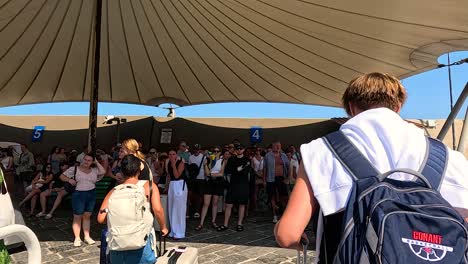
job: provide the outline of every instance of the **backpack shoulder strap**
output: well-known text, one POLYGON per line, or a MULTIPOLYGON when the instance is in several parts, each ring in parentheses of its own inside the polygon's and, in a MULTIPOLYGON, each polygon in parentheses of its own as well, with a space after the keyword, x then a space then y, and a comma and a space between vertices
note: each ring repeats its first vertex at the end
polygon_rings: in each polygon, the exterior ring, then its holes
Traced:
POLYGON ((443 143, 438 140, 432 138, 426 137, 427 141, 427 147, 425 160, 422 165, 420 171, 422 175, 424 175, 431 185, 433 189, 439 191, 444 177, 447 165, 448 158, 448 154, 447 147, 443 143))
POLYGON ((349 139, 340 130, 335 132, 328 134, 324 137, 324 141, 334 155, 346 169, 350 174, 354 180, 377 176, 379 173, 369 161, 363 155, 349 139))

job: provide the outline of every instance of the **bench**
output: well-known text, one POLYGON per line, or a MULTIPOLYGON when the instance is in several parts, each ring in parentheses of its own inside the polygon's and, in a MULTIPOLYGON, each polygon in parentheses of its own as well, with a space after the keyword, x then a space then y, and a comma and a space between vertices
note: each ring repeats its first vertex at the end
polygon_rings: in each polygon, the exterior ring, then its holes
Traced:
MULTIPOLYGON (((104 199, 107 194, 109 189, 112 182, 112 178, 104 176, 103 179, 95 184, 96 188, 95 187, 96 193, 96 198, 97 204, 100 204, 104 199)), ((66 195, 63 200, 63 201, 67 201, 71 209, 71 195, 66 195)), ((52 192, 50 196, 51 197, 56 197, 57 193, 56 192, 52 192)), ((51 203, 53 204, 53 203, 52 199, 48 200, 48 206, 50 202, 51 203)))

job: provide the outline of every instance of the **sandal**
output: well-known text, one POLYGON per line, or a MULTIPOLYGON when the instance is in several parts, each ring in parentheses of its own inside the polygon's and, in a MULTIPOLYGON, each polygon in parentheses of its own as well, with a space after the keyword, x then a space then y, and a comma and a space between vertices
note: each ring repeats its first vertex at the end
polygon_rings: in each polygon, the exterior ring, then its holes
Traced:
POLYGON ((198 225, 195 229, 195 231, 199 231, 203 229, 203 225, 199 224, 201 225, 198 225))
POLYGON ((211 223, 212 228, 217 230, 219 226, 214 222, 211 223))
POLYGON ((228 229, 229 228, 223 225, 222 225, 218 227, 217 230, 218 231, 224 231, 228 229))
POLYGON ((237 225, 236 230, 236 231, 240 232, 244 230, 243 226, 241 225, 237 225))

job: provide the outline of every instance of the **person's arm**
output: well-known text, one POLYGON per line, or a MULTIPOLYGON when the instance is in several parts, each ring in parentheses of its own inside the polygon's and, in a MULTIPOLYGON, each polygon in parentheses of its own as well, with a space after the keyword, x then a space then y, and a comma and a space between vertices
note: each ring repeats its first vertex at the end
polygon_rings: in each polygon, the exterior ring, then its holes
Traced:
POLYGON ((292 159, 291 161, 291 165, 288 170, 288 179, 289 183, 293 182, 294 178, 293 180, 293 171, 295 168, 293 165, 292 159))
POLYGON ((185 162, 182 160, 177 167, 176 164, 177 162, 171 163, 171 165, 173 169, 174 177, 177 179, 181 177, 185 167, 185 162))
MULTIPOLYGON (((153 210, 154 216, 159 224, 161 231, 162 235, 164 236, 168 234, 168 230, 166 226, 166 224, 164 212, 160 199, 160 194, 157 185, 154 183, 152 183, 153 187, 152 188, 151 205, 153 210)), ((147 193, 149 193, 149 183, 146 183, 145 186, 147 193)))
POLYGON ((277 243, 282 247, 302 250, 302 246, 300 245, 300 241, 305 229, 307 226, 317 205, 314 195, 303 165, 301 164, 298 177, 287 206, 283 215, 276 225, 274 231, 277 243))
POLYGON ((50 174, 47 176, 46 177, 44 184, 48 184, 53 180, 53 176, 54 175, 50 174))
POLYGON ((100 209, 98 213, 97 218, 98 223, 103 224, 106 222, 107 212, 108 203, 110 196, 113 192, 113 188, 106 196, 103 201, 101 205, 100 209))
POLYGON ((35 165, 34 156, 30 151, 29 153, 28 157, 29 155, 28 164, 29 168, 33 168, 35 165))
POLYGON ((262 175, 263 181, 264 186, 266 186, 267 169, 267 165, 266 163, 267 157, 266 155, 263 159, 263 168, 262 172, 263 171, 262 175))
POLYGON ((96 164, 98 170, 97 174, 99 175, 97 176, 101 176, 105 175, 106 171, 105 167, 98 162, 99 161, 95 160, 95 164, 96 164))
POLYGON ((455 207, 454 209, 464 218, 467 223, 468 223, 468 209, 461 208, 455 207))

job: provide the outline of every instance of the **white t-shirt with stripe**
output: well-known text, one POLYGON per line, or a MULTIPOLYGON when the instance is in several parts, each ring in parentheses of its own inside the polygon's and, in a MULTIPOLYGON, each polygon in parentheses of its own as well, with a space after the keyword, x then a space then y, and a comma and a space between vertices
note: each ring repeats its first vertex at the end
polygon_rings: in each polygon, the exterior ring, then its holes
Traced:
MULTIPOLYGON (((382 173, 397 168, 407 168, 415 170, 419 170, 426 154, 426 139, 423 130, 405 121, 396 113, 386 108, 377 108, 363 112, 343 124, 340 129, 373 165, 378 170, 382 173)), ((325 216, 335 213, 344 208, 348 199, 352 185, 352 179, 345 169, 333 155, 322 139, 320 138, 300 147, 306 173, 311 184, 315 196, 325 216)), ((455 207, 468 209, 468 162, 462 153, 449 149, 447 169, 440 190, 441 194, 451 205, 455 207)), ((399 180, 410 180, 412 176, 395 173, 391 178, 399 180)))

